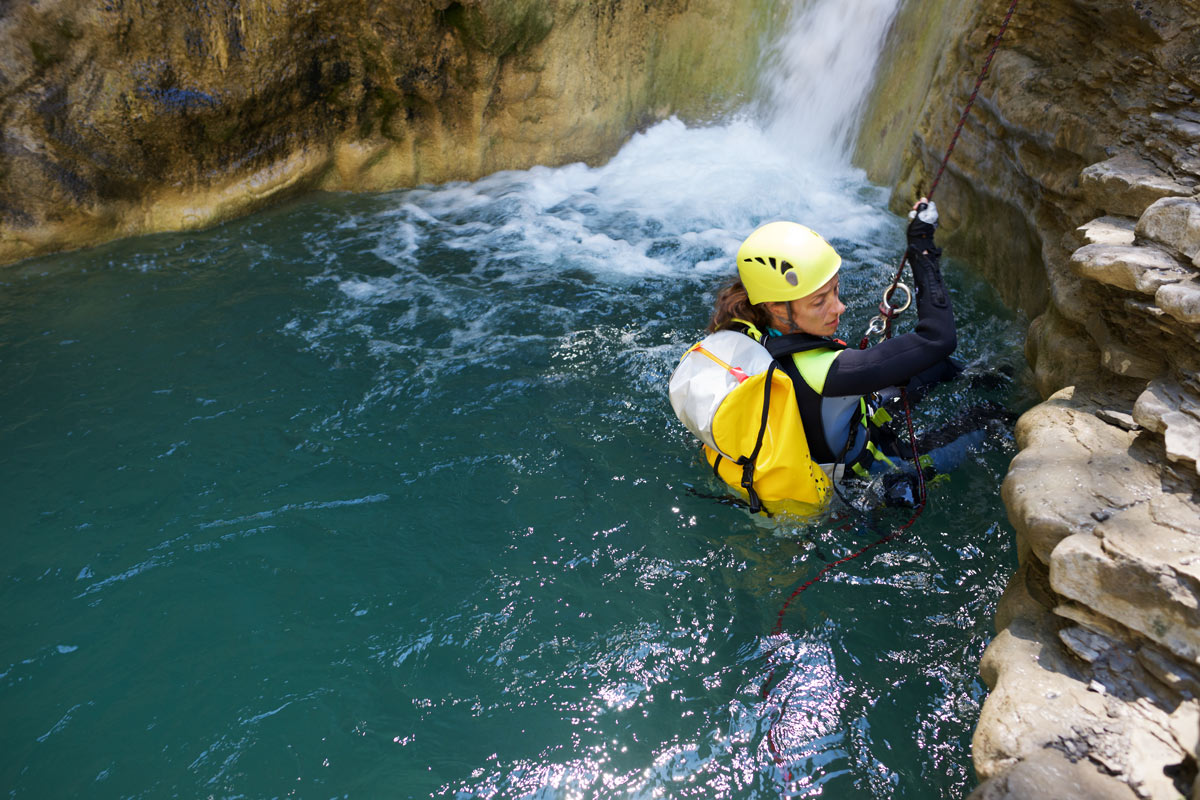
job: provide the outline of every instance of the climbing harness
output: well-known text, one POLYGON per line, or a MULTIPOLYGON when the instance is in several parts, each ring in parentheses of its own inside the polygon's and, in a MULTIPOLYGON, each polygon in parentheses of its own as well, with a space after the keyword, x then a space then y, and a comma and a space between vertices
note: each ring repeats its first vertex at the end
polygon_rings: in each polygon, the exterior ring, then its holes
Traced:
MULTIPOLYGON (((914 513, 908 521, 891 532, 854 552, 827 564, 811 578, 792 592, 778 612, 771 636, 780 635, 788 609, 797 597, 835 567, 855 559, 875 548, 894 540, 911 528, 924 510, 927 500, 927 489, 922 460, 916 448, 916 436, 907 392, 901 387, 900 398, 904 410, 916 476, 917 490, 914 496, 914 513)), ((932 200, 980 89, 989 72, 991 63, 1020 0, 1012 1, 988 53, 973 90, 964 108, 926 198, 932 200)), ((893 318, 899 313, 892 303, 893 294, 903 286, 907 299, 899 311, 911 303, 911 291, 900 282, 907 259, 907 251, 901 258, 894 278, 885 292, 880 315, 872 319, 860 343, 860 350, 868 346, 870 337, 882 334, 883 339, 890 338, 893 318)), ((776 765, 783 768, 785 763, 776 738, 776 727, 783 717, 788 702, 785 696, 777 715, 768 728, 766 739, 768 748, 776 765)), ((774 685, 779 665, 775 664, 770 671, 760 691, 761 698, 766 702, 774 685)), ((779 649, 782 643, 766 653, 768 658, 779 649)), ((791 771, 785 771, 786 780, 791 780, 791 771)))

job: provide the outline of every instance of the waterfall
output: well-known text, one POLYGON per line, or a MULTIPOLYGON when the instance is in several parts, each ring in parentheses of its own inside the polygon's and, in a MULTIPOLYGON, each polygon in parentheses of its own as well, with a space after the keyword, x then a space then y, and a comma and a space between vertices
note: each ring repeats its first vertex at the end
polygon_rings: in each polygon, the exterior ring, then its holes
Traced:
POLYGON ((789 149, 803 153, 804 160, 816 164, 847 164, 854 146, 859 123, 887 33, 900 4, 900 0, 796 0, 784 32, 774 40, 763 74, 765 101, 763 114, 770 135, 789 149))
MULTIPOLYGON (((488 254, 489 263, 505 262, 510 274, 521 274, 526 282, 561 271, 563 258, 602 281, 629 282, 665 276, 696 282, 695 297, 731 275, 734 255, 743 239, 761 223, 782 219, 801 221, 837 244, 850 265, 890 264, 900 246, 900 227, 886 209, 886 190, 871 186, 848 160, 883 43, 902 0, 789 0, 793 3, 765 54, 759 106, 718 124, 690 126, 674 117, 636 134, 609 162, 593 168, 583 164, 500 172, 473 182, 404 192, 377 253, 407 277, 342 280, 339 284, 352 300, 371 302, 428 287, 431 307, 452 306, 463 301, 441 294, 445 286, 408 279, 415 250, 428 244, 430 219, 454 234, 445 247, 488 254), (456 223, 465 207, 481 213, 468 225, 456 223)), ((853 298, 858 271, 847 269, 843 291, 853 298)), ((479 342, 496 340, 491 330, 479 329, 479 342)), ((862 273, 868 282, 887 271, 862 273)), ((875 303, 866 303, 859 311, 869 313, 875 303)))

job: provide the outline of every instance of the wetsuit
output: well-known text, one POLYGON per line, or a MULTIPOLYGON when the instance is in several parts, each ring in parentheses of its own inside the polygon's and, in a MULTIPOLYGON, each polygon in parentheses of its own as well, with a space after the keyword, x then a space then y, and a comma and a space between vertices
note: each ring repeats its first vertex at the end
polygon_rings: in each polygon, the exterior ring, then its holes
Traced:
POLYGON ((813 348, 819 338, 803 334, 767 338, 766 345, 792 380, 812 458, 830 471, 837 464, 857 465, 859 473, 904 451, 880 429, 875 410, 866 398, 890 387, 908 386, 914 389, 951 378, 961 370, 949 357, 957 345, 954 316, 939 268, 940 250, 932 243, 933 227, 917 219, 908 228, 908 260, 912 267, 916 290, 917 325, 913 331, 894 337, 865 350, 851 349, 830 339, 813 348), (810 340, 803 353, 783 354, 803 338, 810 340))

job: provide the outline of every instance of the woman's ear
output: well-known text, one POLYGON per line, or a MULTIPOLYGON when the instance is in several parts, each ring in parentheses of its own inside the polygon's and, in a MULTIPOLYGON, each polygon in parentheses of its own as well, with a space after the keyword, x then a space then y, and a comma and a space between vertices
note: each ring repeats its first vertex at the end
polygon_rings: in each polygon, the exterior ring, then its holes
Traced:
POLYGON ((775 327, 782 330, 786 327, 787 315, 786 303, 771 301, 762 304, 768 315, 771 319, 775 327))

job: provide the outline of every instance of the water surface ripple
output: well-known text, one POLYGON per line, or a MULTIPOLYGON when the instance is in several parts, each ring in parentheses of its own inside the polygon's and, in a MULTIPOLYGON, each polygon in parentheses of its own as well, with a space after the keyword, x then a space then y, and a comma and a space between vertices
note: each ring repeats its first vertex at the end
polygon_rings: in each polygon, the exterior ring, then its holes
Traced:
MULTIPOLYGON (((823 171, 795 160, 748 120, 694 130, 672 120, 637 136, 609 165, 502 173, 476 182, 370 196, 325 195, 202 233, 153 236, 25 263, 0 275, 0 504, 5 508, 0 665, 0 781, 10 797, 779 797, 960 797, 973 785, 968 742, 984 691, 976 673, 996 600, 1015 561, 996 489, 1014 449, 1008 431, 998 430, 944 486, 910 536, 837 569, 792 606, 780 635, 769 636, 782 601, 825 562, 869 541, 899 519, 878 514, 850 526, 771 527, 689 490, 716 490, 665 400, 665 381, 682 350, 697 337, 738 242, 760 221, 782 217, 807 221, 845 253, 846 337, 857 337, 902 245, 903 222, 885 211, 885 194, 851 170, 823 171), (770 729, 787 763, 776 765, 764 740, 770 729)), ((1018 372, 1021 329, 988 288, 952 262, 947 275, 962 323, 960 354, 975 373, 1018 372)), ((984 388, 954 385, 929 398, 921 420, 930 425, 982 396, 1019 406, 1029 398, 1021 384, 1003 377, 984 388)))

